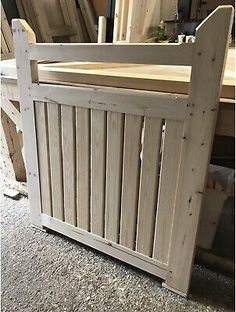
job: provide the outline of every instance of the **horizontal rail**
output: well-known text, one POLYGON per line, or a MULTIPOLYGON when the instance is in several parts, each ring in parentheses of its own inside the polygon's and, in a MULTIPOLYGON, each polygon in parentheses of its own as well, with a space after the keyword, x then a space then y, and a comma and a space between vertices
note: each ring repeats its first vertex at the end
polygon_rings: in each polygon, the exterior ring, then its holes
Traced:
POLYGON ((42 226, 58 232, 86 245, 95 249, 103 252, 109 255, 127 263, 139 268, 148 272, 165 280, 166 276, 167 265, 162 263, 159 261, 138 253, 130 249, 109 241, 103 238, 71 225, 49 216, 45 214, 41 214, 41 218, 42 226))
POLYGON ((62 43, 64 44, 56 43, 51 44, 39 43, 34 44, 29 44, 29 60, 36 60, 59 61, 66 61, 71 62, 75 61, 82 62, 105 62, 122 63, 145 64, 178 65, 191 66, 193 53, 194 43, 170 44, 108 44, 78 44, 62 43))
POLYGON ((107 87, 98 87, 92 86, 88 87, 80 86, 75 87, 67 86, 44 84, 32 84, 28 95, 35 101, 50 102, 65 105, 84 107, 108 111, 111 111, 130 114, 176 120, 184 120, 188 97, 184 95, 179 95, 155 92, 151 91, 145 91, 107 87))

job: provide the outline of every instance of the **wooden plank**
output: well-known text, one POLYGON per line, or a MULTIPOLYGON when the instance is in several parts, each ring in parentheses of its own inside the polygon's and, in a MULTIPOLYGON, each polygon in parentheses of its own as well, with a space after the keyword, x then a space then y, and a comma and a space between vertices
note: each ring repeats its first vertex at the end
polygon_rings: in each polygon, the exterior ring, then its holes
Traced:
POLYGON ((60 44, 56 43, 52 44, 46 44, 39 43, 35 44, 31 44, 29 50, 31 60, 63 61, 98 62, 104 62, 142 64, 151 64, 174 65, 184 65, 188 66, 192 64, 192 56, 194 47, 194 43, 171 44, 160 44, 156 43, 144 44, 139 44, 135 43, 131 44, 112 44, 108 43, 104 44, 81 44, 77 43, 73 44, 66 43, 60 44))
POLYGON ((116 0, 115 5, 114 23, 113 38, 113 43, 115 43, 119 40, 120 26, 120 17, 122 5, 123 0, 116 0))
POLYGON ((108 13, 108 10, 109 0, 92 0, 92 4, 93 6, 97 17, 102 16, 103 16, 107 17, 108 13))
POLYGON ((91 4, 90 0, 80 0, 79 3, 82 15, 87 28, 87 29, 91 42, 97 42, 98 37, 97 34, 96 27, 97 23, 95 15, 95 13, 91 4))
POLYGON ((76 31, 71 26, 67 25, 60 25, 62 26, 58 26, 50 27, 50 33, 52 37, 72 36, 76 34, 76 31))
POLYGON ((186 294, 188 290, 196 241, 196 236, 203 192, 204 190, 205 182, 215 128, 219 103, 220 93, 223 77, 223 71, 227 55, 228 42, 232 24, 233 10, 232 6, 219 6, 214 12, 210 14, 196 30, 196 50, 194 55, 189 94, 189 100, 190 106, 186 116, 186 120, 184 130, 184 138, 181 156, 180 171, 176 201, 175 214, 173 224, 172 237, 170 246, 169 269, 166 280, 165 286, 176 291, 186 294), (212 38, 211 43, 207 38, 212 38), (218 43, 213 46, 212 42, 218 43))
POLYGON ((16 180, 23 182, 27 181, 26 180, 26 174, 23 156, 22 153, 22 147, 19 140, 19 136, 16 127, 14 123, 7 115, 2 109, 1 111, 1 119, 2 125, 6 140, 9 153, 13 167, 16 180))
POLYGON ((1 32, 3 33, 9 52, 13 52, 14 51, 13 40, 13 39, 10 27, 7 20, 2 4, 1 5, 1 32))
POLYGON ((15 0, 18 12, 21 19, 25 19, 26 21, 26 15, 24 9, 24 7, 22 1, 24 0, 15 0))
POLYGON ((105 43, 106 41, 106 18, 103 16, 99 16, 98 29, 98 43, 105 43))
POLYGON ((36 127, 37 143, 38 149, 39 171, 40 184, 41 196, 42 212, 52 217, 51 200, 51 195, 50 188, 51 190, 50 169, 49 155, 48 142, 47 119, 46 103, 40 102, 35 102, 35 109, 36 127))
MULTIPOLYGON (((35 33, 37 40, 37 42, 48 42, 46 41, 45 41, 41 33, 40 26, 37 21, 39 17, 36 16, 37 14, 35 10, 34 11, 34 6, 32 1, 24 1, 25 12, 27 12, 27 22, 28 20, 31 22, 31 26, 35 33)), ((45 15, 45 10, 43 6, 42 5, 42 1, 40 1, 39 8, 41 8, 41 14, 43 14, 45 15)), ((45 20, 45 16, 44 16, 43 15, 42 20, 45 20)), ((32 0, 34 1, 36 0, 32 0)), ((49 42, 51 42, 50 40, 49 42)), ((46 26, 47 28, 47 25, 46 26)))
POLYGON ((155 92, 131 90, 116 88, 97 87, 97 88, 86 86, 79 86, 75 87, 55 85, 32 84, 30 92, 31 96, 36 100, 43 101, 48 101, 65 105, 86 107, 100 110, 111 111, 153 117, 160 117, 165 119, 184 120, 187 104, 187 96, 183 95, 169 94, 155 92), (78 102, 78 98, 80 98, 81 102, 78 102))
POLYGON ((1 96, 1 107, 4 111, 17 127, 18 129, 22 131, 23 127, 22 124, 22 120, 20 111, 14 106, 10 100, 6 99, 5 98, 1 96))
POLYGON ((161 165, 160 178, 157 209, 155 229, 155 233, 153 251, 153 258, 157 259, 162 262, 166 263, 168 262, 169 246, 173 221, 174 207, 177 184, 178 171, 180 158, 180 152, 182 140, 183 123, 177 121, 173 121, 167 120, 165 124, 165 130, 163 146, 163 151, 161 165))
POLYGON ((76 183, 75 176, 76 178, 75 147, 75 119, 74 108, 70 106, 65 106, 61 105, 61 114, 62 136, 62 151, 63 175, 64 197, 64 206, 65 222, 74 225, 76 225, 77 220, 76 215, 76 183))
POLYGON ((63 14, 67 24, 67 22, 77 31, 76 34, 77 35, 71 36, 71 41, 76 42, 84 42, 84 38, 81 24, 77 11, 75 0, 59 0, 61 5, 63 14), (66 17, 65 15, 66 13, 66 17))
POLYGON ((127 27, 128 15, 130 11, 129 9, 131 0, 123 0, 120 5, 121 5, 121 9, 119 18, 120 18, 120 26, 118 37, 118 41, 124 41, 129 42, 127 39, 127 27))
POLYGON ((25 156, 27 172, 27 182, 29 193, 29 198, 31 210, 31 222, 36 226, 41 227, 40 213, 41 213, 40 185, 39 181, 38 158, 35 123, 35 118, 33 101, 29 96, 29 89, 32 83, 38 81, 37 72, 37 63, 29 61, 29 55, 28 44, 37 42, 36 41, 35 35, 26 22, 22 20, 12 20, 13 37, 14 41, 14 46, 17 47, 15 51, 16 57, 17 72, 19 93, 20 93, 21 110, 23 126, 23 130, 24 142, 28 142, 24 147, 25 156))
POLYGON ((106 163, 106 188, 105 211, 105 237, 109 240, 117 243, 119 238, 120 211, 121 197, 121 175, 122 167, 123 145, 123 114, 119 113, 111 112, 107 112, 107 140, 106 163))
POLYGON ((129 10, 128 14, 127 23, 127 30, 126 41, 129 42, 139 42, 140 40, 140 20, 144 20, 144 16, 142 16, 142 8, 144 5, 144 1, 142 0, 130 0, 129 10))
POLYGON ((43 42, 54 42, 50 33, 50 29, 48 21, 44 7, 42 1, 35 0, 31 0, 32 8, 35 15, 35 18, 39 27, 40 32, 42 37, 43 42))
POLYGON ((155 219, 157 200, 158 176, 158 170, 160 154, 160 146, 162 126, 162 120, 154 118, 144 118, 144 138, 142 152, 141 172, 140 181, 139 199, 138 208, 137 227, 136 250, 141 253, 151 257, 152 254, 154 231, 155 219))
POLYGON ((63 188, 63 182, 62 161, 62 157, 61 134, 61 123, 60 110, 60 106, 54 103, 48 103, 47 106, 48 128, 48 135, 49 143, 48 141, 49 149, 50 164, 51 186, 52 208, 52 215, 56 218, 60 220, 64 221, 63 188))
POLYGON ((90 109, 84 108, 76 107, 76 150, 77 172, 77 226, 85 230, 90 231, 90 109))
POLYGON ((141 141, 142 117, 130 115, 125 116, 124 140, 123 161, 122 186, 121 209, 120 238, 120 244, 133 250, 135 246, 136 224, 136 220, 138 204, 139 177, 140 173, 140 161, 141 141))
POLYGON ((91 112, 91 232, 102 237, 104 236, 104 219, 105 197, 105 161, 106 139, 106 112, 92 109, 91 112))
POLYGON ((176 0, 164 0, 166 1, 162 1, 161 12, 161 18, 163 21, 168 20, 174 20, 177 13, 178 7, 178 1, 176 0))
POLYGON ((3 34, 1 29, 1 54, 8 53, 9 51, 8 47, 3 34))
POLYGON ((42 222, 44 227, 51 229, 84 244, 102 252, 134 266, 161 278, 165 278, 167 266, 163 264, 158 261, 143 255, 117 244, 110 242, 103 238, 78 228, 68 224, 62 222, 54 218, 52 218, 42 213, 42 222))
MULTIPOLYGON (((3 126, 3 122, 1 120, 0 125, 1 136, 0 139, 0 156, 1 154, 0 161, 0 168, 3 178, 4 183, 6 180, 7 179, 16 182, 14 170, 12 162, 10 157, 9 150, 7 143, 7 141, 3 126), (6 178, 5 180, 4 178, 5 176, 6 178)), ((2 116, 1 114, 1 118, 2 120, 2 116)))
MULTIPOLYGON (((81 26, 83 37, 83 42, 90 42, 90 40, 88 32, 83 18, 80 7, 77 7, 77 11, 79 19, 81 26)), ((73 42, 72 40, 71 42, 73 42)))

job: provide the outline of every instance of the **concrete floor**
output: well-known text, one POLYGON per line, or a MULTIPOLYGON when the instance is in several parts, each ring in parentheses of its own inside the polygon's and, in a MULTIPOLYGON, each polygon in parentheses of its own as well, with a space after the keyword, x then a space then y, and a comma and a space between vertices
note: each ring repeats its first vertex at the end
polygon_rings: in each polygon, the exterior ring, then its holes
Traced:
POLYGON ((184 299, 162 288, 160 280, 139 270, 133 268, 57 234, 42 232, 30 226, 29 219, 29 206, 28 199, 24 198, 16 201, 3 197, 0 191, 2 212, 1 228, 2 232, 2 268, 1 273, 2 289, 2 312, 55 311, 61 312, 66 311, 166 311, 234 311, 234 283, 232 279, 195 265, 192 280, 189 300, 184 299))

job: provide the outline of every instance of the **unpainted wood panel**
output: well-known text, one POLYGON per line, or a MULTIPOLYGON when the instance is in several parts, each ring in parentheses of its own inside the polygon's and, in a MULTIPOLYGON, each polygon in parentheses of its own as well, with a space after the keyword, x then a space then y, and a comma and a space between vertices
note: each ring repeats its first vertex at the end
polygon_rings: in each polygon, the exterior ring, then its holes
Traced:
POLYGON ((139 116, 125 114, 124 140, 123 161, 122 184, 121 211, 120 236, 120 244, 124 246, 129 248, 134 249, 135 245, 136 226, 136 222, 138 203, 139 182, 140 170, 140 163, 141 141, 141 134, 143 118, 139 116))
POLYGON ((106 190, 105 213, 105 238, 112 241, 117 243, 118 241, 120 217, 121 179, 122 160, 123 152, 123 114, 119 113, 111 112, 107 112, 107 140, 106 163, 106 190))
POLYGON ((77 173, 77 226, 85 230, 89 231, 90 227, 90 110, 86 108, 76 107, 76 151, 77 173))
POLYGON ((52 213, 54 217, 60 220, 64 221, 64 212, 63 195, 64 191, 63 188, 62 153, 61 125, 60 106, 54 103, 47 103, 48 129, 48 138, 50 163, 51 181, 52 206, 52 213))
POLYGON ((35 108, 36 128, 37 142, 38 150, 39 172, 40 183, 41 199, 42 212, 50 216, 52 215, 51 200, 50 183, 51 185, 50 174, 49 151, 48 146, 48 139, 47 122, 46 103, 40 102, 35 102, 35 108))
POLYGON ((160 148, 162 125, 162 119, 152 118, 147 118, 147 116, 144 120, 144 135, 142 153, 141 171, 140 180, 139 201, 138 208, 137 227, 136 250, 141 253, 151 257, 152 254, 153 240, 154 234, 154 230, 156 207, 157 200, 158 180, 159 168, 160 148))
POLYGON ((68 224, 76 225, 76 181, 75 176, 76 178, 75 157, 75 116, 74 107, 61 105, 61 114, 62 136, 62 147, 63 157, 62 161, 63 163, 63 175, 64 197, 64 204, 65 222, 70 223, 68 224))
POLYGON ((91 111, 91 232, 95 234, 104 237, 104 219, 105 197, 105 163, 106 141, 106 112, 93 109, 91 111))

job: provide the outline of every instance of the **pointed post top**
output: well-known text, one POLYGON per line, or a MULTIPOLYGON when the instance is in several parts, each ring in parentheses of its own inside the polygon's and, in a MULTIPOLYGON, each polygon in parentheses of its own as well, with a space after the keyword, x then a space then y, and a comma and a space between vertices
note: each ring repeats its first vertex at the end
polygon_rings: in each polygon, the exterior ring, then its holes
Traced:
POLYGON ((34 32, 26 21, 22 19, 13 19, 12 22, 12 30, 13 34, 20 31, 25 32, 27 35, 27 39, 28 43, 36 43, 36 37, 34 32))

